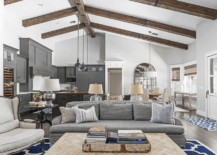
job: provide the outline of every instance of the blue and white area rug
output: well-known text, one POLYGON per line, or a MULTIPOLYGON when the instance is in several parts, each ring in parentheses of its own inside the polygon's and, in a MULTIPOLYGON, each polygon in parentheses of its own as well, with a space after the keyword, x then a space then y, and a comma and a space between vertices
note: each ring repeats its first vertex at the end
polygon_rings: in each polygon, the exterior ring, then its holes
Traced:
POLYGON ((186 120, 196 125, 209 131, 217 131, 217 121, 207 118, 183 118, 186 120))
MULTIPOLYGON (((198 141, 194 140, 187 140, 186 146, 185 149, 182 150, 185 151, 187 155, 216 155, 216 153, 215 153, 210 149, 198 141)), ((43 155, 43 153, 41 151, 41 144, 39 144, 41 143, 37 144, 33 146, 26 150, 19 153, 13 155, 43 155)), ((49 139, 45 139, 45 144, 44 148, 46 152, 50 147, 49 144, 49 139)))

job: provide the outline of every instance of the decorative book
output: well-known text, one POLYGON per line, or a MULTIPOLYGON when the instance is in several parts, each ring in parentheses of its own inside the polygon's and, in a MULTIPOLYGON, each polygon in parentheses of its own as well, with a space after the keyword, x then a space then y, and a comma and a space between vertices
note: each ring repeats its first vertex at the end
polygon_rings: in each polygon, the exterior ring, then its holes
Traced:
POLYGON ((99 134, 97 135, 105 134, 106 130, 106 127, 104 126, 92 126, 90 130, 89 131, 90 134, 99 134))
POLYGON ((32 107, 45 107, 46 103, 46 101, 41 101, 43 102, 29 102, 29 106, 32 107))
POLYGON ((119 138, 128 139, 145 139, 145 137, 142 131, 140 130, 118 130, 118 134, 119 138))

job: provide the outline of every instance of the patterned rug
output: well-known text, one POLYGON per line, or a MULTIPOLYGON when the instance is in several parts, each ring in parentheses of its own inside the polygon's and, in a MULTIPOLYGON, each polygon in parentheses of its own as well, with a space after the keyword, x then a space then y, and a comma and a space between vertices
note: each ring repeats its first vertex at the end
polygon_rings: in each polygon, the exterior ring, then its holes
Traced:
POLYGON ((217 121, 207 118, 183 118, 186 120, 196 125, 209 131, 217 131, 217 121))
MULTIPOLYGON (((185 151, 187 155, 216 155, 216 153, 215 153, 210 149, 198 141, 194 140, 187 140, 187 143, 185 149, 182 150, 185 151)), ((33 146, 26 150, 19 153, 13 155, 43 155, 43 153, 41 151, 41 144, 39 144, 41 143, 37 144, 33 146)), ((45 139, 45 144, 44 148, 46 152, 50 147, 49 144, 49 139, 45 139)))

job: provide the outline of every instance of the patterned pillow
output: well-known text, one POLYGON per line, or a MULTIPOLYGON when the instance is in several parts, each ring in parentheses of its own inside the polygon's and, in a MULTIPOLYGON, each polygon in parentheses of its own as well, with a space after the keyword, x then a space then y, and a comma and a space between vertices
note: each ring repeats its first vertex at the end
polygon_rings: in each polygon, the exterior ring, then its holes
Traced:
POLYGON ((160 123, 171 124, 175 125, 174 115, 175 111, 175 103, 172 103, 164 106, 154 103, 152 103, 152 117, 150 121, 154 123, 160 123))
POLYGON ((76 118, 75 112, 74 112, 73 108, 78 108, 78 105, 76 105, 71 108, 63 107, 59 107, 60 111, 62 115, 62 119, 61 124, 73 122, 75 122, 76 118))
POLYGON ((75 108, 73 107, 74 110, 76 115, 76 123, 89 122, 99 121, 98 120, 98 119, 96 115, 95 108, 93 105, 92 107, 86 110, 84 109, 75 108))

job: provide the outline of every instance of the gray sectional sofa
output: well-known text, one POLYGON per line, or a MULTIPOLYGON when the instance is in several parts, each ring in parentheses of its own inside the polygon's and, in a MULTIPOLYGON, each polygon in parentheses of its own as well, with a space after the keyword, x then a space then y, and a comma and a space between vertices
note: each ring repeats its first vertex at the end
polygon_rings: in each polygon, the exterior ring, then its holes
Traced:
MULTIPOLYGON (((71 107, 75 105, 79 105, 79 108, 83 109, 87 109, 93 106, 95 106, 97 117, 99 118, 99 122, 89 122, 78 124, 74 123, 61 124, 61 116, 54 118, 52 122, 53 126, 50 129, 50 145, 52 146, 63 134, 67 132, 82 133, 87 133, 91 126, 96 125, 102 125, 107 127, 107 131, 128 130, 141 130, 145 133, 165 133, 179 146, 183 148, 186 143, 186 139, 184 133, 184 128, 182 123, 179 119, 175 118, 175 125, 158 123, 151 123, 150 121, 152 113, 152 109, 151 102, 146 102, 124 101, 108 101, 110 102, 105 101, 97 102, 83 101, 81 102, 71 102, 67 103, 66 107, 71 107)), ((163 105, 165 103, 158 103, 163 105)))

